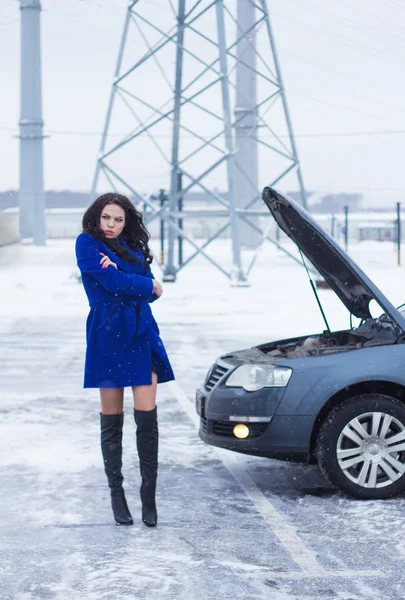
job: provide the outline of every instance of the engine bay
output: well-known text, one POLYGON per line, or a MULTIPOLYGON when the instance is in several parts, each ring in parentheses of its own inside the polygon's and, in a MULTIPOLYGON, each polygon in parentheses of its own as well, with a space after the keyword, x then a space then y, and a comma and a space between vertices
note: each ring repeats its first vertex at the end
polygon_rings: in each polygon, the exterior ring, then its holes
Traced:
POLYGON ((398 341, 400 334, 399 328, 389 320, 380 319, 371 319, 362 324, 359 328, 335 332, 325 331, 321 334, 298 338, 295 340, 287 340, 284 342, 276 342, 266 345, 261 345, 259 349, 269 357, 292 358, 301 357, 316 356, 328 353, 333 353, 382 345, 389 345, 394 344, 398 341))

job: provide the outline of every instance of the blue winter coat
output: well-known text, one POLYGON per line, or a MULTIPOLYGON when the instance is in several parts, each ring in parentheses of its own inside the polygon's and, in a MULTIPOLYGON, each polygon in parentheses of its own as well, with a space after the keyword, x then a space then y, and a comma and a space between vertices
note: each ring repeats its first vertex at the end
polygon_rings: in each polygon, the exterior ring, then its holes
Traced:
MULTIPOLYGON (((77 263, 81 272, 83 285, 89 301, 90 309, 86 326, 87 347, 85 365, 84 388, 120 388, 141 385, 150 385, 152 381, 152 363, 157 371, 159 384, 175 379, 165 348, 159 336, 159 330, 149 304, 158 298, 153 293, 153 275, 149 266, 143 262, 131 262, 118 257, 106 244, 87 233, 81 233, 76 240, 76 249, 77 263), (110 266, 103 269, 100 263, 102 257, 100 253, 107 255, 119 267, 110 266)), ((140 250, 135 251, 142 260, 143 255, 140 250)))

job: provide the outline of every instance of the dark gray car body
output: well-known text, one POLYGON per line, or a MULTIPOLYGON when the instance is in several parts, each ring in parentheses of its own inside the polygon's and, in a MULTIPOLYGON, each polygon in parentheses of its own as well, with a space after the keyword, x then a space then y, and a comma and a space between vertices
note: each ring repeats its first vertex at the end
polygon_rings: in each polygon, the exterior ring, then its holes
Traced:
POLYGON ((197 392, 197 411, 201 416, 200 436, 205 442, 235 451, 263 456, 300 461, 313 458, 317 433, 323 421, 338 402, 363 391, 378 390, 389 391, 390 395, 401 397, 405 394, 405 318, 326 232, 322 230, 300 206, 271 189, 269 195, 264 199, 280 226, 297 244, 353 314, 364 321, 359 328, 336 333, 324 332, 316 335, 283 340, 228 354, 219 358, 208 374, 204 384, 197 392), (247 392, 242 388, 226 387, 225 383, 232 372, 241 364, 262 362, 292 368, 292 375, 286 387, 264 388, 255 392, 247 392), (252 424, 252 435, 245 439, 237 439, 233 434, 233 428, 237 422, 237 417, 271 417, 270 423, 252 424), (308 355, 294 356, 307 338, 320 338, 320 346, 308 355), (369 306, 370 300, 376 300, 385 313, 378 320, 371 317, 369 306))
POLYGON ((359 384, 364 389, 372 389, 363 384, 379 389, 386 388, 388 383, 395 387, 405 387, 405 345, 402 343, 393 345, 359 349, 317 356, 279 360, 278 364, 294 369, 289 384, 284 388, 265 388, 256 392, 247 392, 238 389, 225 387, 225 381, 237 365, 246 363, 242 355, 239 361, 236 355, 227 355, 216 362, 230 370, 224 375, 209 392, 204 386, 197 394, 205 399, 204 412, 200 429, 200 438, 211 444, 241 452, 269 457, 305 461, 310 457, 314 446, 313 434, 317 432, 316 421, 326 406, 335 398, 346 396, 350 390, 359 389, 359 384), (241 440, 234 437, 214 435, 214 422, 228 421, 230 415, 272 416, 271 421, 260 436, 241 440))

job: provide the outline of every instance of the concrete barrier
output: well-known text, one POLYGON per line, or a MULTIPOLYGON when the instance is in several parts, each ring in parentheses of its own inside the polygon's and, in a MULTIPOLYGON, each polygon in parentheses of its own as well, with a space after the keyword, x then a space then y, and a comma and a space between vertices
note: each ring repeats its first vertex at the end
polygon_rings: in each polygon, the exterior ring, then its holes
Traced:
POLYGON ((74 209, 65 208, 63 209, 46 209, 45 213, 47 237, 48 239, 57 238, 76 238, 82 230, 81 222, 84 213, 84 209, 72 208, 74 209))
POLYGON ((15 211, 11 211, 8 210, 0 212, 0 246, 8 245, 19 241, 19 214, 15 211))
MULTIPOLYGON (((67 208, 53 209, 46 209, 46 230, 48 239, 59 238, 75 238, 82 230, 82 218, 85 210, 80 208, 67 208)), ((213 218, 209 221, 198 217, 187 219, 186 228, 187 234, 196 239, 209 237, 215 233, 225 222, 225 218, 213 218)), ((153 239, 155 239, 160 236, 160 220, 157 218, 146 226, 153 239)), ((228 230, 221 237, 229 235, 228 230)), ((166 227, 166 238, 167 236, 167 225, 166 227)))

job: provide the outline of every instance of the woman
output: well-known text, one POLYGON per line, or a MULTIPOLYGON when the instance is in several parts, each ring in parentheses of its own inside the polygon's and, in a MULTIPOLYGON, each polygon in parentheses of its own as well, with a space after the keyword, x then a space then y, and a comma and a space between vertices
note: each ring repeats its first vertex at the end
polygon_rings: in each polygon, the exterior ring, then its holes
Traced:
POLYGON ((76 255, 90 307, 86 328, 87 342, 84 382, 84 388, 99 388, 101 400, 101 446, 105 469, 111 493, 111 503, 116 524, 133 525, 133 520, 127 505, 123 488, 122 461, 123 396, 125 387, 131 387, 133 391, 137 444, 142 482, 140 491, 142 504, 142 521, 149 527, 156 527, 157 517, 155 497, 158 462, 158 428, 156 402, 156 384, 173 380, 174 375, 149 304, 162 296, 162 285, 154 279, 150 266, 153 261, 148 244, 149 235, 143 223, 141 215, 126 197, 118 194, 108 193, 96 199, 83 216, 83 231, 76 240, 76 255))

